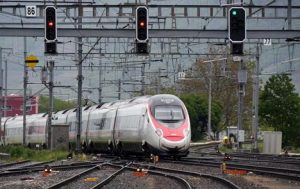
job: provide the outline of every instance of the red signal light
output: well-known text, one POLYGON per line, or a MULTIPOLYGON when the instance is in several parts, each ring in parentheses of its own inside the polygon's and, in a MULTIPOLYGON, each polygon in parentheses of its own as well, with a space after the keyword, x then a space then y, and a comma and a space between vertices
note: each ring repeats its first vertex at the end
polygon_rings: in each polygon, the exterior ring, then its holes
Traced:
POLYGON ((54 26, 54 22, 53 21, 49 21, 48 24, 49 27, 53 27, 54 26))
POLYGON ((144 21, 140 21, 139 26, 143 28, 144 26, 145 28, 145 22, 144 21))

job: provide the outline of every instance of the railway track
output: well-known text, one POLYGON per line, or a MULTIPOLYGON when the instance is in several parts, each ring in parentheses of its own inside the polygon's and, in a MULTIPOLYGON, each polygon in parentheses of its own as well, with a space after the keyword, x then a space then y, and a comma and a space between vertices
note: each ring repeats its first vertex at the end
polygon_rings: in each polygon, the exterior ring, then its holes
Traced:
POLYGON ((190 157, 182 158, 182 160, 193 161, 215 161, 221 163, 224 161, 226 161, 234 163, 241 163, 252 164, 261 165, 272 166, 277 167, 277 166, 294 169, 299 168, 300 168, 300 163, 299 161, 283 159, 278 160, 268 159, 252 159, 236 157, 228 156, 219 156, 217 157, 190 157))
POLYGON ((31 161, 29 160, 25 160, 23 161, 14 162, 8 163, 4 163, 0 164, 0 170, 1 172, 4 168, 17 166, 28 163, 29 162, 31 161))
MULTIPOLYGON (((264 166, 244 164, 232 162, 228 161, 227 163, 226 161, 226 169, 244 170, 248 172, 252 172, 258 174, 270 175, 273 176, 291 180, 300 181, 300 170, 298 169, 292 169, 276 167, 264 166)), ((196 158, 190 159, 190 161, 187 157, 181 160, 183 161, 176 161, 164 160, 168 162, 184 164, 192 166, 208 166, 220 168, 220 167, 223 162, 219 161, 215 161, 209 160, 200 159, 196 160, 196 158)))
MULTIPOLYGON (((10 178, 19 175, 18 179, 14 178, 8 183, 2 184, 0 178, 0 184, 5 186, 5 185, 9 188, 15 187, 13 180, 21 180, 25 178, 28 180, 36 180, 34 186, 37 188, 41 185, 42 181, 44 185, 43 188, 48 185, 46 188, 52 189, 59 188, 99 188, 103 187, 113 181, 115 177, 125 171, 133 172, 137 170, 133 168, 129 168, 130 162, 128 161, 119 161, 113 164, 108 162, 113 160, 111 160, 101 163, 97 162, 75 163, 75 164, 55 166, 51 167, 55 172, 49 179, 44 177, 44 178, 40 176, 42 171, 43 171, 44 167, 40 166, 30 167, 26 167, 22 169, 9 170, 2 174, 1 178, 3 179, 5 177, 10 178), (65 170, 67 173, 68 171, 67 178, 58 180, 59 175, 58 170, 63 171, 59 174, 65 174, 65 170), (85 182, 85 180, 90 180, 89 179, 93 180, 94 179, 98 181, 89 181, 85 182), (20 175, 26 175, 26 177, 21 178, 20 175), (49 182, 55 182, 50 185, 49 182), (73 172, 73 175, 68 173, 73 172), (48 180, 46 184, 45 179, 48 180), (84 186, 81 185, 84 183, 84 186), (39 179, 40 181, 36 181, 39 179)), ((167 177, 172 180, 174 180, 183 188, 192 189, 188 182, 181 178, 163 173, 151 171, 150 175, 156 175, 160 177, 167 177)), ((30 188, 33 186, 23 187, 26 188, 30 188)))
MULTIPOLYGON (((39 163, 31 166, 27 166, 23 167, 8 169, 2 171, 4 172, 0 172, 0 177, 9 176, 14 175, 25 174, 29 172, 36 172, 43 171, 45 168, 46 162, 42 162, 44 163, 39 163)), ((64 165, 51 165, 52 160, 51 162, 47 162, 50 163, 46 165, 49 165, 53 170, 62 171, 62 170, 75 169, 88 168, 104 162, 105 161, 92 161, 82 162, 72 163, 64 165)))
MULTIPOLYGON (((216 178, 208 175, 190 172, 187 177, 187 172, 182 172, 169 169, 151 166, 152 167, 147 169, 146 177, 132 176, 136 171, 144 165, 136 163, 130 163, 133 161, 125 160, 120 160, 116 158, 112 159, 91 162, 73 163, 65 165, 54 165, 50 167, 54 171, 47 177, 43 176, 45 165, 26 166, 22 168, 17 168, 9 170, 6 170, 0 174, 0 185, 6 188, 17 188, 23 181, 22 188, 50 188, 48 189, 62 188, 114 188, 127 180, 126 188, 136 188, 136 185, 142 187, 146 185, 156 188, 162 188, 159 186, 164 186, 163 188, 169 189, 174 188, 185 188, 189 189, 194 188, 199 188, 204 178, 209 179, 216 183, 216 178), (34 184, 29 182, 34 179, 34 184), (129 177, 131 181, 127 181, 129 177), (25 180, 29 180, 28 184, 25 180)), ((224 185, 219 186, 216 184, 217 187, 212 188, 223 188, 224 185)), ((227 187, 225 188, 239 188, 237 187, 227 187)), ((149 167, 152 163, 151 163, 146 166, 149 167)), ((221 179, 217 179, 219 183, 221 179)))
MULTIPOLYGON (((234 177, 221 173, 220 166, 223 162, 223 157, 217 158, 207 157, 193 158, 187 157, 180 160, 172 160, 162 159, 156 163, 149 162, 149 159, 144 159, 133 157, 122 158, 113 156, 105 157, 101 157, 98 161, 74 162, 71 161, 62 163, 56 162, 43 162, 38 164, 34 164, 30 166, 22 164, 21 167, 15 168, 3 169, 0 173, 0 183, 1 189, 16 188, 22 185, 23 189, 32 188, 79 188, 117 188, 121 184, 123 188, 142 188, 146 186, 150 188, 161 188, 162 185, 164 189, 178 188, 212 188, 216 189, 221 188, 245 188, 243 182, 250 186, 252 185, 246 181, 240 181, 242 177, 234 177), (49 165, 53 171, 48 176, 44 176, 45 165, 49 165), (136 176, 138 168, 146 170, 144 176, 136 176), (30 180, 34 180, 34 184, 30 184, 30 180)), ((236 170, 244 170, 248 172, 252 172, 259 175, 266 175, 283 178, 290 180, 300 180, 300 170, 265 166, 251 165, 244 163, 238 159, 237 161, 227 161, 226 164, 227 169, 236 170)))
MULTIPOLYGON (((109 165, 108 163, 100 163, 102 164, 98 164, 95 166, 77 174, 60 182, 49 187, 48 189, 66 188, 70 188, 78 186, 79 183, 77 182, 81 182, 80 178, 83 177, 87 177, 91 179, 89 180, 95 180, 95 182, 97 177, 94 176, 100 176, 100 175, 96 173, 101 171, 98 170, 103 170, 103 167, 109 165)), ((123 171, 127 165, 123 166, 118 170, 116 171, 109 170, 108 172, 114 172, 112 173, 104 179, 96 184, 92 183, 92 184, 93 185, 89 187, 95 189, 101 187, 108 183, 112 179, 123 171)), ((85 184, 87 185, 91 185, 90 183, 85 184)), ((88 187, 90 186, 85 186, 88 187)))
MULTIPOLYGON (((296 155, 291 156, 281 155, 274 155, 255 153, 243 153, 237 152, 235 153, 229 153, 227 154, 231 159, 231 161, 236 162, 245 162, 250 163, 255 161, 256 162, 275 164, 284 164, 288 166, 289 167, 298 166, 300 169, 300 157, 296 155)), ((212 145, 205 145, 200 149, 207 149, 204 147, 206 147, 210 150, 203 152, 205 151, 199 151, 196 150, 191 153, 193 154, 187 157, 191 159, 196 158, 196 159, 200 157, 203 159, 216 159, 220 160, 224 159, 225 155, 224 153, 217 152, 217 150, 213 151, 208 147, 212 145)))
MULTIPOLYGON (((190 183, 186 180, 178 176, 166 174, 166 172, 150 170, 151 169, 145 169, 146 171, 147 177, 153 176, 156 175, 160 177, 161 178, 168 178, 172 180, 173 180, 179 184, 180 185, 175 185, 178 187, 176 188, 181 188, 192 189, 192 187, 190 183)), ((137 172, 137 170, 141 169, 142 165, 143 164, 141 164, 132 163, 128 165, 130 166, 126 166, 124 167, 120 165, 115 164, 111 164, 111 166, 115 166, 118 167, 123 168, 131 172, 137 172)), ((145 174, 142 170, 140 174, 145 174)), ((169 186, 171 188, 175 186, 169 186)), ((112 187, 107 187, 110 188, 112 187)), ((137 174, 139 174, 138 172, 137 174)), ((105 184, 107 184, 106 182, 105 184)))
MULTIPOLYGON (((150 170, 149 171, 149 172, 153 172, 153 170, 158 171, 162 174, 170 173, 176 175, 174 174, 186 177, 186 176, 190 176, 194 177, 189 179, 202 178, 203 178, 211 180, 217 182, 222 183, 221 189, 222 188, 240 189, 240 187, 230 181, 226 179, 221 177, 222 176, 217 176, 213 175, 200 173, 196 172, 179 170, 175 169, 166 168, 158 166, 149 165, 145 164, 135 163, 133 165, 140 167, 142 166, 150 170)), ((197 188, 197 186, 194 186, 194 188, 197 188)), ((200 185, 202 185, 201 182, 200 185)))
POLYGON ((206 143, 202 144, 192 143, 190 147, 190 152, 191 154, 195 153, 197 153, 195 154, 200 153, 204 151, 207 153, 212 152, 216 152, 220 143, 221 142, 209 142, 211 143, 206 143))

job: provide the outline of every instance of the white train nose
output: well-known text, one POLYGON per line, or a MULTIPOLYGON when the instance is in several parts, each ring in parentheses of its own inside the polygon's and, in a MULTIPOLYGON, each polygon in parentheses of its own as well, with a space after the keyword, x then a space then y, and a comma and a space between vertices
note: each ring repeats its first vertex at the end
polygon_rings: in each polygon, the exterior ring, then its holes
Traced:
POLYGON ((167 151, 171 151, 184 150, 188 148, 188 147, 185 137, 183 140, 177 141, 171 141, 164 138, 161 138, 160 141, 160 148, 167 151))

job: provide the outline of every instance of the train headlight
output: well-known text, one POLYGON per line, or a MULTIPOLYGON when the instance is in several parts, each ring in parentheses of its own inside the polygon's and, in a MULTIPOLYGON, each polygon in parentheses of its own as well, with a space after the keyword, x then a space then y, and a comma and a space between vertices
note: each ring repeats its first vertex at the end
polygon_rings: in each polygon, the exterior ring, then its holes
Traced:
POLYGON ((185 128, 183 132, 184 134, 184 136, 188 136, 190 134, 190 130, 187 128, 185 128))
POLYGON ((155 133, 160 137, 163 135, 163 131, 160 129, 156 129, 155 133))

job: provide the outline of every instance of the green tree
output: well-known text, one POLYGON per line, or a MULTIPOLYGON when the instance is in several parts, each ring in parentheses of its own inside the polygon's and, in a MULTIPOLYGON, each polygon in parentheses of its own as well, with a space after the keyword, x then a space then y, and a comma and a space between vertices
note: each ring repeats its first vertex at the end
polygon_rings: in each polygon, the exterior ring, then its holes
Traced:
MULTIPOLYGON (((65 101, 58 99, 54 98, 53 108, 54 112, 62 110, 74 108, 76 107, 76 103, 72 101, 65 101)), ((40 113, 44 113, 48 112, 48 104, 49 98, 45 96, 40 96, 39 103, 39 111, 40 113)))
MULTIPOLYGON (((191 126, 192 140, 198 140, 202 138, 204 134, 207 130, 208 114, 208 103, 207 98, 199 95, 189 94, 185 94, 180 96, 181 100, 183 101, 186 106, 188 110, 191 123, 191 126)), ((222 116, 222 108, 220 104, 220 103, 213 102, 212 105, 212 119, 211 124, 213 133, 214 132, 218 132, 222 129, 219 128, 222 116)))
POLYGON ((263 90, 260 95, 259 113, 260 117, 260 123, 266 126, 272 127, 276 131, 282 131, 283 135, 283 142, 284 146, 291 145, 299 145, 300 123, 299 125, 300 115, 300 103, 298 94, 295 91, 295 87, 292 83, 288 75, 284 74, 278 75, 272 75, 266 83, 263 90))
MULTIPOLYGON (((237 76, 240 65, 229 58, 225 61, 226 60, 215 61, 211 63, 206 59, 217 60, 223 57, 211 55, 210 58, 204 57, 200 57, 197 61, 193 63, 191 69, 186 71, 186 79, 178 82, 179 88, 182 93, 192 93, 204 95, 208 96, 209 86, 209 81, 211 80, 212 89, 211 93, 212 95, 212 99, 218 101, 222 107, 223 114, 222 121, 222 128, 229 126, 237 125, 238 94, 238 81, 237 76)), ((254 64, 253 62, 245 62, 246 67, 248 74, 248 76, 245 90, 243 120, 244 124, 243 129, 250 131, 252 116, 252 77, 251 77, 254 64)), ((213 49, 209 49, 211 54, 226 54, 226 49, 218 48, 213 49)))
POLYGON ((211 119, 211 123, 212 131, 214 134, 214 138, 218 138, 221 131, 225 129, 225 125, 223 123, 222 125, 223 113, 224 111, 222 106, 220 102, 218 102, 214 101, 212 104, 211 119))

